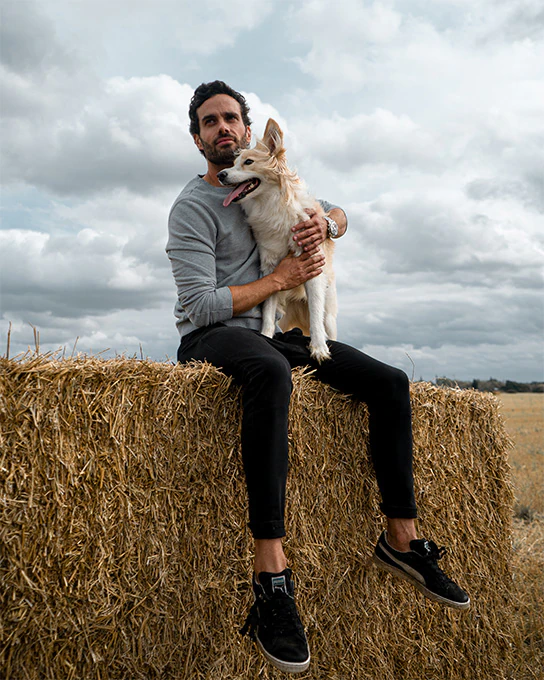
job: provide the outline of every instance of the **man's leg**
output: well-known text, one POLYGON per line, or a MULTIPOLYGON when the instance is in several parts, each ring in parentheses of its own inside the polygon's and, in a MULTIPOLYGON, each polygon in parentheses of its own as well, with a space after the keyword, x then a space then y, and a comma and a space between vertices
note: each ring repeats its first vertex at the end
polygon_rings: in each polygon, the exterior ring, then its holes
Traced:
MULTIPOLYGON (((430 598, 452 607, 466 609, 470 603, 468 596, 436 564, 445 552, 430 541, 417 538, 414 521, 417 515, 413 485, 412 456, 412 433, 409 382, 407 376, 401 371, 382 363, 349 346, 330 340, 331 359, 320 364, 306 360, 315 369, 317 378, 333 387, 366 403, 369 411, 370 437, 370 451, 382 499, 381 508, 387 518, 388 530, 381 535, 375 550, 375 561, 383 568, 409 581, 430 598)), ((275 338, 291 345, 291 350, 284 350, 292 365, 303 363, 308 341, 294 331, 275 338)))
POLYGON ((242 422, 242 453, 249 500, 250 528, 255 540, 255 561, 253 581, 254 603, 241 633, 248 632, 271 663, 285 672, 300 672, 306 670, 310 662, 310 654, 306 637, 295 603, 293 582, 283 552, 285 488, 288 458, 288 410, 292 386, 290 363, 260 334, 246 329, 218 325, 196 332, 182 341, 177 357, 182 363, 191 359, 205 360, 220 368, 242 386, 243 411, 242 422))
POLYGON ((291 366, 308 365, 315 369, 317 379, 367 404, 369 412, 370 436, 370 451, 382 499, 381 508, 387 518, 406 520, 397 524, 399 537, 409 532, 417 513, 414 495, 412 463, 412 432, 409 382, 405 373, 373 358, 348 345, 335 341, 329 341, 331 359, 319 364, 309 357, 308 338, 295 330, 284 334, 277 334, 271 342, 286 356, 291 366))
POLYGON ((340 391, 351 395, 367 404, 369 411, 370 451, 376 476, 382 499, 381 508, 387 519, 387 535, 390 543, 397 551, 408 551, 412 540, 417 539, 415 520, 417 513, 415 501, 412 460, 412 430, 409 382, 405 373, 340 342, 330 342, 332 361, 321 364, 317 369, 317 377, 340 391))
MULTIPOLYGON (((278 539, 285 536, 284 519, 285 491, 288 463, 288 411, 292 387, 290 363, 267 342, 267 338, 256 332, 243 328, 218 325, 200 330, 183 339, 178 354, 178 360, 183 363, 192 359, 208 361, 233 378, 242 388, 242 454, 249 499, 249 525, 255 540, 278 539)), ((273 559, 274 551, 265 545, 261 552, 273 559)))
POLYGON ((342 343, 330 342, 332 362, 324 362, 317 368, 316 377, 344 393, 349 394, 368 405, 369 417, 370 452, 382 500, 381 508, 387 518, 410 520, 399 524, 410 533, 413 521, 417 517, 412 464, 412 430, 409 382, 405 373, 342 343))

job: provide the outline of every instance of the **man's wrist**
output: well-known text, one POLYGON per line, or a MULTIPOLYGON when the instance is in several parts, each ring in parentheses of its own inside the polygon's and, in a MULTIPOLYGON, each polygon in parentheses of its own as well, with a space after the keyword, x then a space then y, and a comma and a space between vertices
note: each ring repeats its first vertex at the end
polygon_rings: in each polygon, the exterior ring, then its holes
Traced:
POLYGON ((270 283, 270 290, 269 295, 275 294, 284 290, 284 283, 280 276, 274 271, 266 277, 263 277, 268 279, 270 283))
POLYGON ((336 221, 329 215, 325 214, 324 218, 327 224, 327 236, 332 239, 338 238, 339 234, 339 227, 336 221))
POLYGON ((342 208, 334 207, 326 214, 330 217, 337 223, 339 230, 338 236, 335 238, 340 238, 346 233, 347 229, 347 218, 346 214, 342 208))

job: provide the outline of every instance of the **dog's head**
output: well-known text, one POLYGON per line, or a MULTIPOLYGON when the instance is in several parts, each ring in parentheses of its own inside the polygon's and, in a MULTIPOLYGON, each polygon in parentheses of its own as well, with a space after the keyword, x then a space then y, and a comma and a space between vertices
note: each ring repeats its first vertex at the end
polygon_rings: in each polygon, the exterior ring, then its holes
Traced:
POLYGON ((263 138, 257 142, 255 148, 241 151, 238 155, 232 168, 225 169, 217 174, 219 181, 225 186, 234 188, 224 201, 223 206, 227 206, 234 202, 241 202, 249 196, 256 197, 263 185, 272 183, 280 184, 282 180, 282 175, 289 172, 286 164, 282 130, 273 119, 269 119, 267 123, 263 138))

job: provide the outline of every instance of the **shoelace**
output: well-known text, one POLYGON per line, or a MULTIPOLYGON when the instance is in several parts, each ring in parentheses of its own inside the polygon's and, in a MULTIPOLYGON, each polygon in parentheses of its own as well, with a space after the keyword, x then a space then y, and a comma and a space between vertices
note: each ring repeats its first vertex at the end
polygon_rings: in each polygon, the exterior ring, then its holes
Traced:
POLYGON ((429 548, 427 554, 428 554, 428 558, 435 562, 441 559, 447 552, 447 548, 443 547, 438 548, 438 547, 434 541, 426 541, 429 548))
POLYGON ((432 569, 438 579, 444 583, 456 585, 442 570, 437 564, 438 560, 442 559, 447 552, 447 548, 443 547, 438 547, 434 541, 427 541, 428 550, 426 555, 424 558, 432 569))
POLYGON ((255 632, 259 619, 257 607, 257 601, 252 606, 249 613, 243 626, 240 630, 241 635, 244 636, 248 633, 251 640, 256 641, 256 636, 255 632))
MULTIPOLYGON (((298 617, 295 604, 292 598, 277 596, 265 601, 268 611, 267 613, 276 633, 289 635, 299 632, 298 617)), ((255 601, 251 608, 245 623, 240 632, 243 636, 248 633, 252 640, 256 640, 256 630, 260 622, 261 623, 258 608, 258 601, 255 601)))

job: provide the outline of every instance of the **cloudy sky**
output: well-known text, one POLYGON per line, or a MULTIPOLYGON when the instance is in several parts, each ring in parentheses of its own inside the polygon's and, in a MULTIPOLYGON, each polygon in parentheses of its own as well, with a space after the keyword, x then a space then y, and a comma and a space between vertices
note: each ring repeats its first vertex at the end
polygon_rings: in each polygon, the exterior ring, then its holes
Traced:
POLYGON ((349 232, 338 243, 335 261, 339 293, 339 338, 405 370, 413 377, 494 378, 528 381, 543 379, 544 85, 544 10, 541 0, 228 0, 1 0, 2 226, 0 233, 1 298, 0 353, 4 353, 11 323, 11 356, 34 345, 34 329, 38 330, 42 352, 58 350, 144 356, 160 361, 175 358, 178 341, 173 315, 175 289, 165 249, 168 209, 184 184, 205 166, 188 133, 187 107, 195 86, 221 78, 246 95, 251 106, 254 135, 261 136, 267 117, 274 116, 285 129, 289 160, 317 196, 341 205, 349 216, 349 232))

